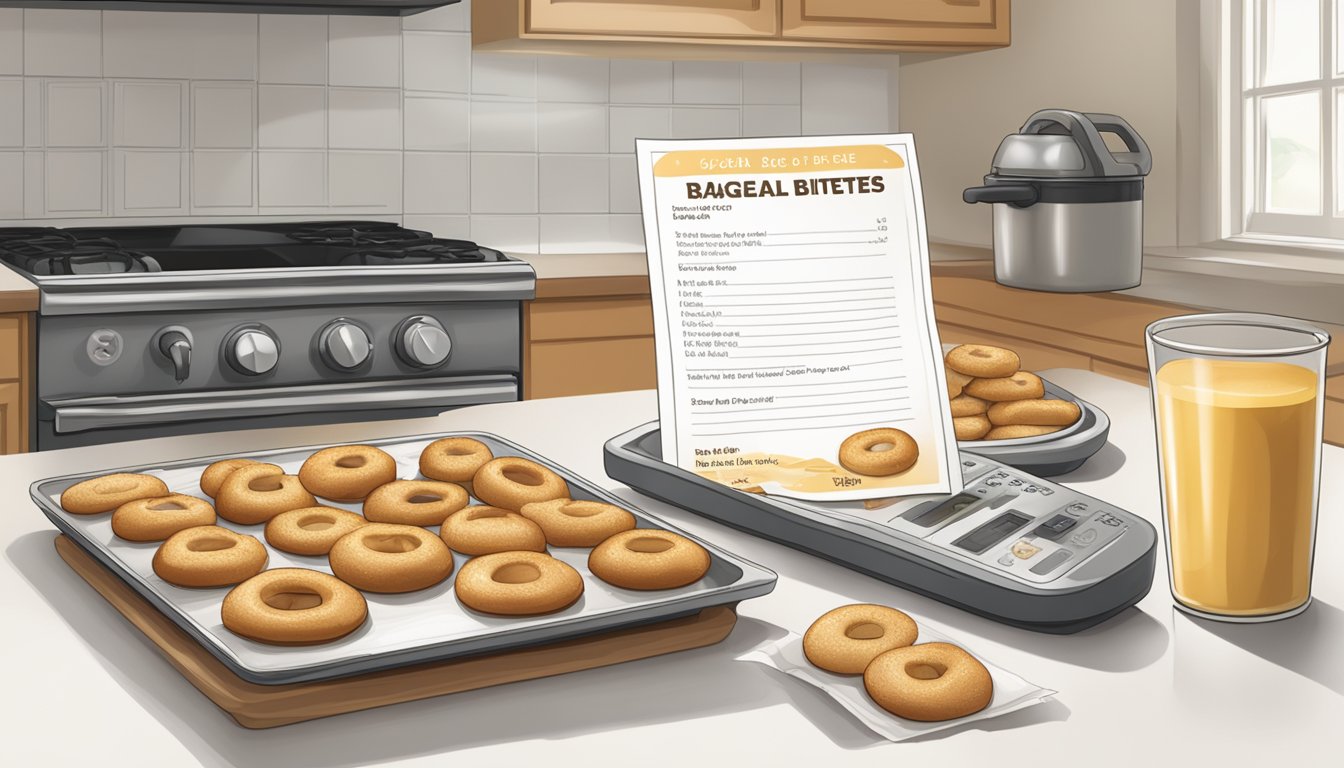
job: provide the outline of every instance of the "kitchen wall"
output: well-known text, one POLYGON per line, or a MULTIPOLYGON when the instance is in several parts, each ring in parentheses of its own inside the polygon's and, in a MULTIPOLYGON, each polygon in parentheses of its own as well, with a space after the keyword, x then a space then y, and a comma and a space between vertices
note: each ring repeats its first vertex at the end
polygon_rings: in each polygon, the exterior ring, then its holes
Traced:
POLYGON ((519 252, 639 251, 643 246, 633 154, 633 137, 703 137, 887 131, 895 113, 895 56, 870 56, 825 63, 625 60, 471 52, 468 2, 403 19, 387 18, 0 9, 0 224, 34 219, 75 225, 93 217, 156 222, 238 217, 375 216, 519 252))
MULTIPOLYGON (((991 244, 991 206, 962 203, 962 189, 982 183, 1001 138, 1017 131, 1033 111, 1055 107, 1119 114, 1144 137, 1154 157, 1152 172, 1145 182, 1145 242, 1152 247, 1177 244, 1178 127, 1177 112, 1178 4, 1167 0, 1032 0, 1012 5, 1012 45, 1007 48, 962 55, 909 55, 902 57, 899 79, 900 129, 916 134, 930 240, 964 245, 987 246, 991 244)), ((1198 125, 1184 125, 1182 131, 1197 130, 1198 125)))

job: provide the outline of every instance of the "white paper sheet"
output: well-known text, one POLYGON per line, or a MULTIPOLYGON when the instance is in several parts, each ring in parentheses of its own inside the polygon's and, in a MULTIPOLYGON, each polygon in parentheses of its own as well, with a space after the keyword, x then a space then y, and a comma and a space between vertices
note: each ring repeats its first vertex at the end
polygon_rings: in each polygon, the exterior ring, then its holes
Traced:
POLYGON ((791 632, 786 636, 741 655, 736 660, 758 663, 802 681, 821 690, 872 731, 891 741, 901 741, 909 738, 1007 714, 1048 700, 1057 692, 1040 687, 1005 669, 993 664, 943 633, 928 627, 920 619, 918 643, 945 642, 960 645, 984 664, 990 673, 994 688, 990 704, 981 711, 962 718, 938 722, 924 722, 902 719, 882 709, 865 693, 862 675, 838 675, 819 669, 808 662, 802 648, 802 635, 791 632))
POLYGON ((654 312, 663 457, 676 465, 722 483, 800 499, 823 500, 865 499, 961 490, 961 478, 929 288, 927 241, 917 163, 910 134, 681 141, 638 140, 637 155, 654 312), (850 471, 840 465, 839 448, 844 439, 865 429, 899 428, 917 441, 920 457, 910 469, 893 474, 850 471))

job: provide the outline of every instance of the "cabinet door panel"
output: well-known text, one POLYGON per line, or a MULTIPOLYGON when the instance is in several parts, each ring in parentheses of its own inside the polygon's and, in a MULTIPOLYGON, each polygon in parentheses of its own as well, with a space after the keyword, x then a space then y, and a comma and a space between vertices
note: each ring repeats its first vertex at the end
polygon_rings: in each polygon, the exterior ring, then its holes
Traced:
POLYGON ((528 306, 530 339, 535 341, 646 336, 654 334, 650 299, 644 298, 632 299, 602 299, 571 301, 556 300, 531 302, 528 306))
POLYGON ((669 37, 757 37, 778 35, 778 0, 527 0, 526 32, 535 34, 556 33, 669 37))
POLYGON ((26 331, 23 315, 0 315, 0 379, 20 379, 22 374, 25 345, 23 337, 26 331))
POLYGON ((0 384, 0 454, 12 454, 25 452, 24 410, 22 400, 22 390, 18 383, 0 384))
POLYGON ((1009 0, 783 0, 782 33, 785 38, 936 45, 1007 45, 1009 41, 1009 0))
POLYGON ((528 382, 525 398, 530 399, 656 388, 656 369, 653 337, 648 338, 535 342, 529 345, 526 373, 528 382))

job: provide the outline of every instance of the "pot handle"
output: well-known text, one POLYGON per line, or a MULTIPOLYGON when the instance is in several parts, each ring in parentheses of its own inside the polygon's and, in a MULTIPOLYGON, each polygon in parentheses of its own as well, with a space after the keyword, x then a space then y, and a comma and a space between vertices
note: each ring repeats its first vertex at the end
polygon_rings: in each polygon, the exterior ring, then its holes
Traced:
POLYGON ((1071 136, 1083 154, 1085 175, 1115 177, 1122 176, 1147 175, 1151 168, 1152 157, 1145 142, 1123 118, 1111 114, 1097 113, 1085 114, 1070 110, 1046 109, 1032 114, 1019 132, 1025 135, 1052 133, 1065 133, 1071 136), (1102 131, 1116 133, 1126 145, 1128 152, 1117 154, 1111 152, 1100 135, 1102 131))
POLYGON ((1024 184, 998 184, 966 188, 963 193, 964 202, 972 204, 981 202, 988 203, 1006 203, 1021 208, 1029 207, 1038 201, 1039 195, 1035 185, 1024 184))

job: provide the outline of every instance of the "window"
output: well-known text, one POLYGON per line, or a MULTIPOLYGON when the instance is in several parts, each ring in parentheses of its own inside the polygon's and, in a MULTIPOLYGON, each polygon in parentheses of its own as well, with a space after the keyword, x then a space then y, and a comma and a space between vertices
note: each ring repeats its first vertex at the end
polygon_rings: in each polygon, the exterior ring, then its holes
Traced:
POLYGON ((1240 214, 1242 235, 1304 242, 1327 240, 1344 242, 1344 0, 1242 0, 1240 13, 1233 13, 1229 32, 1232 40, 1229 77, 1232 136, 1240 138, 1240 158, 1234 153, 1229 159, 1233 167, 1232 181, 1240 190, 1232 197, 1235 208, 1240 214))

